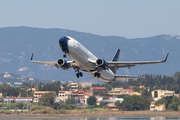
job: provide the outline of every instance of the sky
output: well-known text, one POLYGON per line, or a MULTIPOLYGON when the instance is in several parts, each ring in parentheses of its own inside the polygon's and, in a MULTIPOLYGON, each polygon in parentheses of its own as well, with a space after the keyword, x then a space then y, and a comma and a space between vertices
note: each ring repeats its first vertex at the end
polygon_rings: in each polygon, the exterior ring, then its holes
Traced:
POLYGON ((0 0, 0 28, 7 27, 24 26, 42 28, 57 28, 73 30, 77 31, 82 32, 90 33, 103 36, 119 36, 129 38, 139 38, 150 37, 163 34, 180 35, 180 0, 88 0, 90 1, 84 0, 0 0))

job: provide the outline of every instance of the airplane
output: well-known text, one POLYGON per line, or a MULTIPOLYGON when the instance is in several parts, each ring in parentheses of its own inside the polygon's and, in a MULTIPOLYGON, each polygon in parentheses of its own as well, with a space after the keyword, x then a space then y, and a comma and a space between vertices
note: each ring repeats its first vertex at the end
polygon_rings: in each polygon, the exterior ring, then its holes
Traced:
POLYGON ((112 83, 118 79, 133 79, 140 78, 142 77, 126 76, 116 75, 116 70, 118 70, 118 68, 122 68, 126 67, 130 69, 130 67, 133 67, 137 65, 152 64, 159 63, 163 63, 167 60, 169 53, 167 54, 165 59, 164 60, 154 61, 149 61, 129 62, 124 62, 118 61, 119 59, 120 53, 120 49, 118 49, 112 60, 113 61, 105 61, 104 59, 100 58, 98 58, 89 51, 83 45, 73 38, 68 36, 64 36, 59 39, 59 43, 61 50, 65 53, 63 56, 64 58, 63 58, 61 58, 56 61, 34 61, 33 58, 33 54, 35 53, 32 53, 31 60, 32 63, 37 63, 46 65, 50 65, 54 66, 58 69, 61 68, 64 70, 69 70, 67 69, 72 68, 75 70, 77 78, 81 77, 84 75, 83 74, 80 70, 91 74, 94 78, 96 78, 101 81, 106 82, 112 83), (68 56, 67 55, 73 59, 72 61, 67 61, 64 59, 68 56))

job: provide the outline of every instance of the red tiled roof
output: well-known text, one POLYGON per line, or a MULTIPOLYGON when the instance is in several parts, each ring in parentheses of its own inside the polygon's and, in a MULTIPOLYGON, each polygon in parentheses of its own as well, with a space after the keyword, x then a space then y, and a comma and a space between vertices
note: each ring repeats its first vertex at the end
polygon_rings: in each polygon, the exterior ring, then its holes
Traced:
POLYGON ((32 99, 34 97, 18 97, 15 99, 32 99))
POLYGON ((96 90, 98 89, 99 90, 105 90, 105 87, 93 87, 93 90, 97 89, 96 90))
POLYGON ((64 93, 66 91, 59 91, 59 93, 64 93))

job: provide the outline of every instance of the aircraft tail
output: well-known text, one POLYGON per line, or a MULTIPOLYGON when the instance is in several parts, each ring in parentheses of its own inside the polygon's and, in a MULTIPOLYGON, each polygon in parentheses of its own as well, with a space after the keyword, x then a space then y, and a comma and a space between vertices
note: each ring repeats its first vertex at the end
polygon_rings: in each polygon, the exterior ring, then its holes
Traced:
MULTIPOLYGON (((112 60, 113 61, 118 61, 119 59, 120 53, 120 49, 118 49, 115 55, 112 60)), ((110 68, 115 75, 116 73, 116 68, 110 68)))

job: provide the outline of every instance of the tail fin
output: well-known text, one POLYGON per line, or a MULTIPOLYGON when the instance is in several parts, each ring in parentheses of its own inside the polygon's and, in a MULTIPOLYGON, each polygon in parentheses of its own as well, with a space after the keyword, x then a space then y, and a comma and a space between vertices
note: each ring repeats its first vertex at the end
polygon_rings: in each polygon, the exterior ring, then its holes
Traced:
MULTIPOLYGON (((114 61, 118 61, 119 59, 120 53, 120 49, 118 49, 113 59, 111 60, 114 61)), ((115 75, 116 73, 116 68, 110 68, 115 75)))

